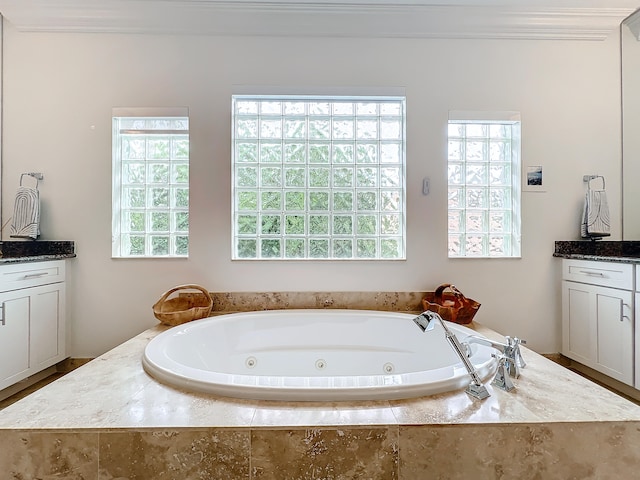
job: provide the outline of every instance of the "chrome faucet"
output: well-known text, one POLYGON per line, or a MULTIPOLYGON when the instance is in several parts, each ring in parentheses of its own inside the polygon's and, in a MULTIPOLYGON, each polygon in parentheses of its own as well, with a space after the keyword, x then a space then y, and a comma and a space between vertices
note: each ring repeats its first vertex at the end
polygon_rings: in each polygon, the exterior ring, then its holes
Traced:
POLYGON ((467 354, 468 350, 460 342, 454 333, 450 331, 441 317, 437 313, 430 311, 426 311, 412 319, 424 333, 431 330, 436 326, 433 320, 439 321, 445 332, 446 338, 455 352, 459 357, 471 377, 471 381, 465 391, 468 394, 479 399, 484 399, 490 396, 486 388, 482 383, 480 378, 476 371, 467 354))
POLYGON ((498 365, 495 376, 491 384, 508 392, 516 388, 510 378, 510 374, 508 372, 508 360, 506 356, 499 354, 492 354, 492 356, 498 360, 498 365))
POLYGON ((510 377, 518 378, 520 375, 520 369, 525 367, 526 363, 523 358, 520 349, 520 344, 525 344, 527 342, 516 337, 513 338, 508 336, 506 337, 506 344, 490 340, 479 336, 471 335, 465 339, 463 346, 467 348, 467 352, 470 353, 469 344, 475 343, 491 347, 499 351, 501 355, 505 358, 504 365, 510 377))

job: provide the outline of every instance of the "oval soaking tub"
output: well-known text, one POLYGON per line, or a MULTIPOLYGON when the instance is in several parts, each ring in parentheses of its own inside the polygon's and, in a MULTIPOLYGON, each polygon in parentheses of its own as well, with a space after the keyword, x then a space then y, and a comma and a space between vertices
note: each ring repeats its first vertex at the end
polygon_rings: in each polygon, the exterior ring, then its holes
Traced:
MULTIPOLYGON (((442 326, 437 324, 432 331, 424 332, 414 324, 412 314, 362 310, 277 310, 227 314, 195 321, 171 328, 152 339, 145 349, 142 361, 145 371, 159 381, 187 390, 206 392, 232 397, 250 399, 312 401, 369 400, 410 398, 465 388, 471 382, 468 372, 447 341, 442 326)), ((483 380, 495 371, 496 361, 491 355, 494 349, 472 343, 470 360, 483 380)), ((446 322, 462 343, 474 331, 463 326, 446 322)))

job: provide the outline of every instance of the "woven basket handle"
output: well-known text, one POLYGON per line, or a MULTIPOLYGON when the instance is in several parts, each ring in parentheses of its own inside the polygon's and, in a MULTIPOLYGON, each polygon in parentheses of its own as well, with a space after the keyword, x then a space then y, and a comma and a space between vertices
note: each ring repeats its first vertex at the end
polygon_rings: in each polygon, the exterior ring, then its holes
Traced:
POLYGON ((451 284, 442 284, 434 291, 434 302, 441 304, 442 300, 442 296, 445 289, 450 288, 455 297, 457 301, 463 301, 466 297, 462 293, 455 285, 451 284))
POLYGON ((211 302, 211 297, 209 292, 203 287, 199 285, 193 284, 187 284, 183 285, 176 286, 165 292, 161 298, 157 301, 155 305, 158 305, 165 301, 170 295, 177 291, 182 290, 188 290, 193 289, 198 290, 205 295, 205 297, 211 302))

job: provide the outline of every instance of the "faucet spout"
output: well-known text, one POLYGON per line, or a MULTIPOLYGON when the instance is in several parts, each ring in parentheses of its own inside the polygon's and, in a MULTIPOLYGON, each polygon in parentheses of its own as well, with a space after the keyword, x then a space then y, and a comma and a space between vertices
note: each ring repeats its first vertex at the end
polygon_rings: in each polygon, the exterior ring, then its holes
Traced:
POLYGON ((465 340, 468 344, 475 343, 479 344, 493 348, 497 350, 502 354, 506 354, 508 346, 499 342, 493 341, 487 338, 480 337, 475 335, 469 335, 465 340))
POLYGON ((526 364, 522 356, 520 349, 520 344, 526 344, 526 341, 516 338, 506 337, 507 343, 505 344, 481 337, 471 335, 465 339, 465 343, 468 347, 469 344, 475 343, 491 347, 499 351, 501 355, 505 357, 506 370, 511 377, 518 378, 520 375, 520 368, 524 368, 526 364))
POLYGON ((446 338, 455 352, 461 360, 471 378, 471 382, 465 391, 468 394, 479 399, 484 399, 491 396, 483 384, 473 365, 469 359, 465 349, 456 336, 446 325, 442 318, 437 313, 430 311, 426 311, 412 319, 424 333, 433 329, 435 325, 434 319, 438 321, 444 330, 446 338))

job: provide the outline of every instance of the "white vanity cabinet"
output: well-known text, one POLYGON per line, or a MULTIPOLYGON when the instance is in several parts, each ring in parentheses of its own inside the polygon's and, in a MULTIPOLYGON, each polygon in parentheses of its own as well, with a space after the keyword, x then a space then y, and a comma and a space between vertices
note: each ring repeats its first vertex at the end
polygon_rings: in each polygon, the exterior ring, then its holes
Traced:
MULTIPOLYGON (((636 326, 635 331, 635 388, 640 390, 640 328, 636 326)), ((635 284, 634 301, 635 299, 634 308, 637 325, 640 324, 640 303, 640 265, 636 265, 635 270, 635 284)))
POLYGON ((634 265, 625 263, 563 259, 562 301, 562 354, 568 357, 628 385, 634 386, 634 322, 633 308, 634 284, 634 265))
POLYGON ((36 262, 0 265, 0 390, 43 370, 66 358, 65 345, 66 332, 65 325, 65 260, 36 262))

